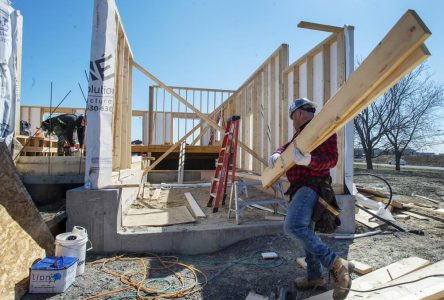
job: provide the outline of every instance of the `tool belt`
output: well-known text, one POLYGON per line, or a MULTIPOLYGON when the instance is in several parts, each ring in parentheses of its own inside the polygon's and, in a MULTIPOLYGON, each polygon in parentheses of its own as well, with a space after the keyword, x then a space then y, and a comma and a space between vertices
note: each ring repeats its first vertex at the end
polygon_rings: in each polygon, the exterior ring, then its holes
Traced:
POLYGON ((315 231, 323 233, 334 233, 341 224, 339 217, 339 207, 337 203, 334 191, 331 185, 332 181, 330 176, 326 176, 325 178, 310 178, 304 181, 300 186, 315 186, 319 191, 319 198, 315 207, 311 218, 315 224, 315 231))

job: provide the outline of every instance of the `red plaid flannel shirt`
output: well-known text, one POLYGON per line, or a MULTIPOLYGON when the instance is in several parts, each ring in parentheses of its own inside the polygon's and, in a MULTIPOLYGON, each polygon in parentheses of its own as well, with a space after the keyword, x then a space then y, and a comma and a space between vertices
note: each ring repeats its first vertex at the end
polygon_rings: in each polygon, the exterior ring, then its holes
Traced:
MULTIPOLYGON (((316 192, 320 192, 316 185, 306 184, 312 179, 319 179, 324 178, 329 175, 330 168, 335 167, 338 159, 337 142, 337 135, 334 134, 311 152, 311 163, 307 166, 295 165, 286 172, 287 177, 290 183, 290 188, 284 193, 291 196, 303 185, 308 186, 316 192)), ((275 153, 282 153, 295 138, 296 138, 297 134, 295 134, 290 142, 283 145, 276 150, 275 153)), ((275 164, 279 164, 279 160, 277 160, 275 164)))

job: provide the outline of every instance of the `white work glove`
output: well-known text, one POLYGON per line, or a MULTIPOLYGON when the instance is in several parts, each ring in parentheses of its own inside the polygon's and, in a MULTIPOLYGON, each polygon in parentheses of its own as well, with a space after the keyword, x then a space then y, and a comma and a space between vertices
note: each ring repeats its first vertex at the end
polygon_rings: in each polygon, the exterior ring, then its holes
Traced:
POLYGON ((71 154, 72 153, 74 153, 78 151, 79 150, 74 147, 70 147, 71 154))
POLYGON ((294 162, 298 165, 304 166, 308 166, 310 164, 311 160, 311 154, 307 153, 308 154, 302 154, 300 150, 296 148, 296 149, 293 150, 293 156, 294 162))
POLYGON ((268 162, 268 166, 269 168, 273 168, 277 159, 281 156, 280 155, 279 153, 273 153, 270 157, 269 155, 268 162))

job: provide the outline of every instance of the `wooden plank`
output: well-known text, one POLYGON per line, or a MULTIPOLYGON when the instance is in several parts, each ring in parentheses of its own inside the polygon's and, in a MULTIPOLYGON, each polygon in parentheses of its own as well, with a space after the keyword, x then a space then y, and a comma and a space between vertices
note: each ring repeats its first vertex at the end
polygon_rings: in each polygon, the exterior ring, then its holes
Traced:
MULTIPOLYGON (((171 147, 171 145, 152 145, 148 146, 138 145, 132 145, 132 152, 139 153, 145 153, 149 152, 158 153, 163 153, 171 147)), ((189 153, 197 153, 201 154, 206 153, 215 154, 220 152, 220 146, 196 146, 186 145, 186 152, 189 153)), ((176 149, 172 152, 180 152, 178 151, 180 150, 176 149)))
POLYGON ((407 203, 409 204, 404 204, 404 207, 407 207, 419 210, 427 213, 432 212, 430 213, 444 214, 444 210, 439 208, 438 209, 423 207, 416 205, 412 203, 407 203))
POLYGON ((436 204, 438 204, 441 202, 437 200, 435 200, 424 196, 416 195, 416 194, 412 197, 418 197, 432 202, 436 204))
MULTIPOLYGON (((128 68, 127 87, 127 103, 128 111, 132 111, 132 83, 133 68, 131 62, 132 58, 130 55, 128 58, 127 64, 128 68)), ((131 142, 131 138, 132 118, 132 114, 128 116, 127 127, 127 138, 126 140, 127 142, 125 151, 127 159, 127 168, 131 168, 132 161, 131 142)), ((130 54, 129 50, 129 48, 126 52, 130 54)))
POLYGON ((53 153, 57 153, 57 148, 49 147, 41 147, 29 146, 25 146, 22 152, 25 153, 33 152, 38 153, 49 153, 49 152, 53 153))
POLYGON ((397 214, 393 216, 395 217, 393 218, 400 219, 406 220, 410 218, 410 216, 405 214, 397 214))
MULTIPOLYGON (((233 93, 237 91, 233 90, 220 89, 206 88, 188 87, 186 86, 168 86, 172 89, 190 90, 206 92, 216 92, 229 93, 233 93)), ((152 87, 160 87, 159 85, 155 85, 152 87)))
POLYGON ((276 221, 283 221, 285 220, 285 216, 277 215, 266 215, 263 217, 267 220, 276 221))
POLYGON ((298 147, 303 153, 310 152, 343 126, 357 114, 366 107, 379 95, 394 84, 398 79, 416 66, 428 56, 428 52, 422 43, 430 34, 430 32, 415 13, 409 10, 400 20, 344 84, 340 90, 329 100, 319 114, 313 119, 296 139, 286 150, 282 155, 285 163, 284 169, 279 166, 272 169, 266 168, 263 173, 263 186, 268 187, 294 165, 292 157, 293 148, 298 147))
POLYGON ((285 88, 287 83, 284 79, 284 75, 282 71, 288 67, 289 63, 289 56, 288 45, 285 45, 281 50, 279 57, 279 100, 279 110, 280 114, 279 119, 279 134, 280 132, 279 144, 278 146, 288 140, 287 131, 289 118, 288 117, 287 93, 287 89, 285 88))
POLYGON ((343 28, 341 27, 334 26, 321 24, 317 23, 302 21, 297 25, 300 29, 301 28, 316 30, 323 31, 327 32, 338 33, 343 31, 343 28))
POLYGON ((122 215, 122 226, 126 227, 143 226, 166 226, 170 225, 179 224, 190 223, 195 222, 195 220, 188 210, 186 206, 181 206, 177 207, 173 207, 164 209, 151 209, 143 208, 143 214, 135 214, 132 210, 132 214, 122 215))
POLYGON ((205 214, 198 204, 194 198, 191 193, 187 192, 185 193, 184 193, 187 200, 191 208, 192 212, 193 215, 197 218, 206 218, 206 216, 205 214))
MULTIPOLYGON (((190 109, 195 113, 202 119, 206 121, 210 126, 224 134, 225 129, 221 127, 208 117, 207 117, 179 95, 170 88, 164 84, 157 78, 134 61, 132 66, 134 66, 145 75, 150 78, 165 89, 169 93, 171 94, 182 103, 190 109)), ((255 151, 246 146, 245 144, 238 140, 238 143, 242 149, 246 151, 265 165, 267 165, 267 161, 261 157, 258 156, 255 151)))
POLYGON ((407 211, 403 211, 402 213, 413 217, 420 220, 427 220, 427 221, 431 219, 429 218, 424 216, 411 212, 407 211))
POLYGON ((154 90, 153 86, 150 86, 149 89, 149 98, 148 102, 149 106, 149 115, 148 128, 149 132, 148 145, 151 145, 153 142, 153 134, 154 110, 153 112, 154 105, 153 107, 154 99, 153 101, 154 94, 154 90))
MULTIPOLYGON (((120 169, 127 169, 131 168, 131 132, 132 114, 123 113, 122 136, 122 148, 121 152, 122 157, 122 161, 120 169)), ((123 88, 122 93, 122 97, 124 112, 128 112, 132 110, 130 98, 131 98, 130 91, 130 86, 129 82, 132 72, 130 72, 131 66, 130 67, 129 48, 125 44, 123 59, 124 59, 123 64, 122 82, 123 88)))
POLYGON ((373 268, 367 264, 354 260, 349 261, 354 264, 355 268, 354 267, 354 272, 359 274, 364 275, 373 271, 373 268))
MULTIPOLYGON (((358 278, 353 280, 351 288, 359 290, 357 289, 367 290, 389 282, 393 280, 415 271, 431 264, 429 261, 421 258, 415 257, 410 257, 396 262, 369 273, 358 278)), ((307 299, 314 300, 331 300, 333 291, 332 290, 309 298, 307 299)), ((353 299, 353 296, 357 294, 351 290, 347 298, 348 299, 353 299)))
POLYGON ((113 147, 112 156, 112 170, 115 171, 120 169, 121 149, 121 139, 122 117, 122 113, 121 90, 122 88, 121 83, 122 73, 121 67, 122 61, 121 57, 122 53, 121 49, 123 40, 124 39, 123 34, 119 34, 119 30, 117 30, 117 35, 118 39, 116 52, 116 72, 114 97, 113 106, 112 136, 113 140, 112 147, 113 147))
POLYGON ((362 210, 358 210, 358 212, 359 213, 355 214, 355 220, 362 224, 363 224, 372 229, 376 228, 384 224, 383 222, 375 218, 366 212, 362 210), (373 219, 371 222, 370 219, 373 218, 373 219))
MULTIPOLYGON (((444 268, 444 259, 438 262, 415 271, 411 273, 386 283, 374 287, 392 286, 385 289, 372 292, 355 293, 351 296, 348 296, 347 299, 360 299, 389 300, 396 299, 401 300, 426 299, 443 299, 444 295, 444 277, 441 276, 425 278, 425 277, 435 275, 442 275, 444 268), (412 282, 404 285, 407 282, 412 282)), ((364 288, 361 290, 368 290, 368 288, 364 288)))
MULTIPOLYGON (((387 204, 389 200, 388 198, 375 196, 371 197, 370 195, 369 199, 387 204)), ((390 206, 397 208, 402 209, 404 205, 403 204, 403 203, 397 201, 392 199, 390 203, 390 206)))
POLYGON ((369 194, 383 198, 388 198, 388 195, 378 190, 369 188, 365 188, 360 186, 357 186, 357 190, 362 193, 369 194))
POLYGON ((306 270, 307 268, 307 264, 305 258, 307 257, 298 257, 296 260, 297 265, 298 265, 302 268, 306 270))

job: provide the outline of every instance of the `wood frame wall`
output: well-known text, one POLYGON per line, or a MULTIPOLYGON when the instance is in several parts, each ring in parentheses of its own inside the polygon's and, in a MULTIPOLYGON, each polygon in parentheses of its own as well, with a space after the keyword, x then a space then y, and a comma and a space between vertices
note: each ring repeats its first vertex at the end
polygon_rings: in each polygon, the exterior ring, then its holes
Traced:
MULTIPOLYGON (((344 83, 346 79, 345 48, 345 40, 344 31, 335 30, 333 33, 289 66, 283 72, 283 78, 285 89, 284 101, 287 108, 294 99, 304 97, 313 100, 317 105, 317 114, 321 111, 324 105, 337 91, 344 83)), ((335 168, 331 169, 331 174, 335 191, 341 194, 344 192, 344 188, 345 133, 345 128, 337 132, 338 140, 338 162, 335 168)), ((293 129, 288 114, 283 120, 283 125, 284 141, 288 141, 293 135, 293 129)))
POLYGON ((132 67, 133 55, 119 15, 116 8, 116 33, 117 39, 116 56, 115 67, 116 65, 115 78, 115 91, 113 113, 113 122, 112 126, 113 138, 113 171, 131 168, 131 131, 132 113, 128 113, 132 111, 132 67))
MULTIPOLYGON (((172 95, 168 93, 165 89, 157 85, 149 86, 149 100, 148 104, 149 110, 148 129, 148 140, 143 142, 146 145, 153 145, 172 144, 181 139, 195 124, 201 121, 198 115, 193 112, 172 95), (180 132, 179 123, 184 123, 184 133, 180 132), (193 119, 193 124, 188 128, 189 119, 193 119), (175 118, 177 124, 174 125, 175 118)), ((199 88, 180 86, 170 86, 168 87, 177 93, 207 116, 230 97, 235 91, 231 90, 204 88, 199 88)), ((202 145, 207 145, 211 134, 218 136, 214 129, 210 129, 210 131, 200 136, 199 140, 202 145)), ((197 130, 189 139, 193 140, 208 126, 203 121, 198 133, 197 130)), ((217 123, 222 124, 222 122, 217 123)))
MULTIPOLYGON (((228 100, 228 105, 224 112, 224 116, 239 115, 241 118, 240 122, 239 139, 249 147, 255 150, 260 157, 265 158, 277 148, 283 140, 281 131, 283 111, 287 110, 284 104, 282 95, 284 90, 282 76, 282 72, 288 65, 288 44, 282 44, 265 61, 228 100)), ((246 170, 250 170, 260 174, 264 166, 260 161, 253 159, 254 157, 239 147, 238 152, 237 167, 246 170)))

